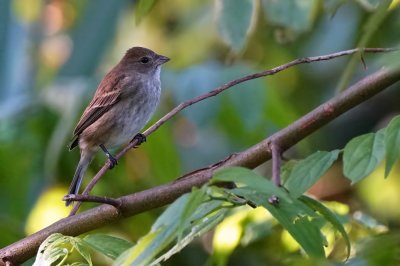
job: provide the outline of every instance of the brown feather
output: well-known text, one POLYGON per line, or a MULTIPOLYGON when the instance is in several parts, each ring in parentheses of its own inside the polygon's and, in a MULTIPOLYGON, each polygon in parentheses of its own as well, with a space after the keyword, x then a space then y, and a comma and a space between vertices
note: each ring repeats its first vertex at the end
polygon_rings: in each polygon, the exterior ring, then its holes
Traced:
POLYGON ((110 71, 102 81, 99 86, 92 100, 89 105, 85 110, 80 119, 73 133, 74 135, 71 143, 69 149, 71 150, 78 145, 79 141, 79 135, 87 128, 94 123, 106 112, 111 108, 120 100, 120 96, 122 92, 122 88, 121 84, 126 75, 122 74, 118 77, 114 78, 106 78, 112 75, 117 71, 110 71))

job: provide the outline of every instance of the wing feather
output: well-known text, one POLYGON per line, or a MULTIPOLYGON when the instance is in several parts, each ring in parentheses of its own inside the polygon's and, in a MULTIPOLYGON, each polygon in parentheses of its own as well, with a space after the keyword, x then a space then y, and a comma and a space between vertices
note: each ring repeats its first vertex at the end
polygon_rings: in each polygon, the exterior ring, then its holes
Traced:
POLYGON ((79 144, 78 143, 79 135, 87 128, 94 123, 105 113, 115 105, 120 99, 122 91, 122 85, 125 75, 120 75, 119 77, 113 78, 112 77, 113 72, 110 72, 103 80, 101 83, 88 107, 86 108, 73 132, 74 136, 72 142, 70 146, 70 150, 79 144))

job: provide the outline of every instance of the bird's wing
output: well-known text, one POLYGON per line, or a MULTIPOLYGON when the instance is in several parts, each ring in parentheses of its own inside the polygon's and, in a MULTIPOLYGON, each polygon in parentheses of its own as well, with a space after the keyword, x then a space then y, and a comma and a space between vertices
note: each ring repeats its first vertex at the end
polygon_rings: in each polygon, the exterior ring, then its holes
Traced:
POLYGON ((101 83, 88 107, 86 108, 79 121, 73 133, 74 135, 72 142, 70 146, 70 150, 77 146, 78 142, 79 135, 87 128, 95 122, 106 112, 120 100, 120 96, 122 91, 122 85, 125 75, 121 75, 115 78, 107 78, 108 74, 101 83))

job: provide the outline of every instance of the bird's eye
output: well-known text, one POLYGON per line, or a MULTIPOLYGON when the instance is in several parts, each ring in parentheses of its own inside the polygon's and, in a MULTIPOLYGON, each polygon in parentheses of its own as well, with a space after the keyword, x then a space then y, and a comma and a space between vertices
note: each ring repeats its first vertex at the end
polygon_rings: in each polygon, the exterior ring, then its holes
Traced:
POLYGON ((145 64, 149 62, 150 60, 150 58, 148 57, 142 57, 140 60, 141 63, 145 64))

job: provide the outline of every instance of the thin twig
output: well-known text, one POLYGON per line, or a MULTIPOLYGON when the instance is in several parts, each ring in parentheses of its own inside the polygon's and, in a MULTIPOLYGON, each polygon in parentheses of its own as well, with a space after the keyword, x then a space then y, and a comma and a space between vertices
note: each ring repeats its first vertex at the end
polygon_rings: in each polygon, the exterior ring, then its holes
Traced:
POLYGON ((270 146, 271 153, 272 157, 272 179, 273 183, 277 186, 281 186, 280 172, 281 164, 281 152, 280 148, 276 143, 272 141, 269 146, 270 146))
MULTIPOLYGON (((248 75, 238 79, 229 82, 205 94, 195 97, 180 104, 173 109, 146 130, 143 134, 146 137, 155 131, 162 125, 182 110, 194 104, 211 97, 215 96, 228 89, 243 82, 275 74, 294 66, 301 64, 328 60, 360 52, 369 53, 378 53, 398 51, 398 48, 357 48, 338 52, 319 56, 307 57, 297 59, 269 70, 264 71, 248 75)), ((104 174, 109 170, 109 160, 105 164, 92 179, 84 190, 82 194, 87 195, 104 174)), ((119 152, 115 157, 118 160, 131 149, 137 145, 137 141, 135 139, 119 152)), ((77 201, 70 213, 70 215, 74 215, 78 210, 81 203, 77 201)))
POLYGON ((118 199, 107 197, 102 196, 84 195, 80 195, 71 194, 64 196, 63 200, 65 201, 84 202, 94 202, 106 204, 111 205, 117 208, 118 209, 121 205, 122 204, 120 200, 118 199))

